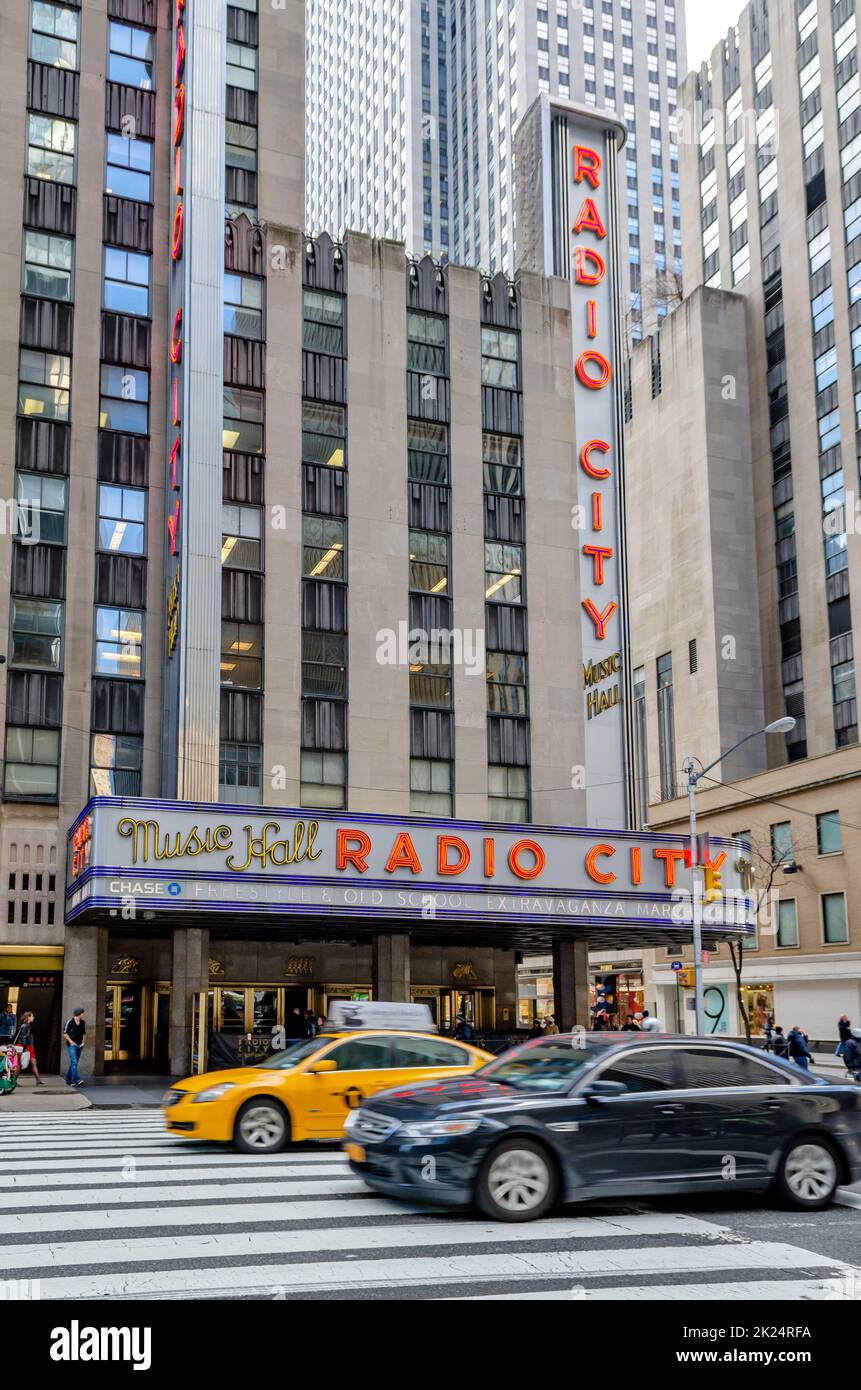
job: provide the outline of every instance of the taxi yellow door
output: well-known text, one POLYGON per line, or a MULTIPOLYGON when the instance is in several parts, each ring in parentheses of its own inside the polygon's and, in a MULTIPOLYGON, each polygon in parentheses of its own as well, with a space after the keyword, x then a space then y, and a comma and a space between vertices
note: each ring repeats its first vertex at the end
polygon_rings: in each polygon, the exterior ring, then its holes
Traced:
POLYGON ((399 1074, 391 1065, 391 1038, 386 1035, 364 1035, 345 1038, 327 1051, 320 1060, 335 1062, 335 1069, 316 1073, 309 1071, 302 1080, 305 1125, 310 1135, 340 1137, 348 1114, 370 1095, 398 1084, 399 1074))

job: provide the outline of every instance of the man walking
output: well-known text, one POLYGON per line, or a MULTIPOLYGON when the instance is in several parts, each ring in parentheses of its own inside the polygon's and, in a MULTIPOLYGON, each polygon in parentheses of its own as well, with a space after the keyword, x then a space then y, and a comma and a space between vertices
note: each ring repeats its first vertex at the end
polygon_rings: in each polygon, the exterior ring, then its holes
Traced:
POLYGON ((789 1054, 790 1059, 803 1070, 809 1070, 809 1064, 812 1059, 812 1054, 809 1048, 806 1038, 799 1025, 795 1025, 788 1034, 789 1054))
POLYGON ((647 1009, 643 1009, 640 1022, 640 1030, 643 1032, 663 1032, 663 1026, 661 1022, 658 1018, 651 1015, 647 1009))
POLYGON ((8 1002, 0 1013, 0 1045, 10 1043, 12 1043, 16 1032, 17 1024, 17 1016, 12 1011, 8 1002))
POLYGON ((84 1084, 78 1072, 78 1061, 83 1048, 86 1033, 85 1012, 84 1008, 76 1008, 65 1026, 63 1035, 66 1043, 69 1060, 69 1068, 66 1078, 66 1084, 71 1087, 78 1087, 84 1084))

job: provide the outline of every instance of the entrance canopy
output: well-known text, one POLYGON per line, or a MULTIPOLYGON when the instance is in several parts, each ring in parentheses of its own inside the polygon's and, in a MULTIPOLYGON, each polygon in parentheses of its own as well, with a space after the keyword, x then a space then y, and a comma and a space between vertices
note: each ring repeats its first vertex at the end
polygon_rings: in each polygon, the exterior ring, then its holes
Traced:
MULTIPOLYGON (((331 935, 341 927, 350 938, 389 929, 450 941, 478 939, 526 950, 545 949, 556 939, 588 938, 595 947, 669 945, 689 939, 691 920, 690 873, 684 836, 665 834, 603 832, 585 828, 456 821, 432 818, 197 804, 139 798, 94 798, 88 803, 69 833, 65 919, 69 924, 143 919, 158 924, 224 926, 331 935)), ((711 837, 709 862, 721 874, 721 899, 703 904, 703 930, 707 941, 753 934, 755 905, 749 890, 749 851, 740 841, 711 837)))

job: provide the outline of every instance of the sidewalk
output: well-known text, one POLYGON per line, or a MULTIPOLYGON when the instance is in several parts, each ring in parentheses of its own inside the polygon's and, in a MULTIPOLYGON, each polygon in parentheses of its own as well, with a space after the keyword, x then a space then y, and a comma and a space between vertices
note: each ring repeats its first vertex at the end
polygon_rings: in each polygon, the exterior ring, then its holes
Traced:
POLYGON ((83 1093, 84 1088, 76 1089, 68 1087, 61 1076, 43 1076, 44 1086, 37 1087, 33 1079, 25 1074, 19 1081, 16 1091, 0 1097, 0 1125, 2 1125, 2 1116, 11 1112, 20 1113, 82 1110, 91 1107, 91 1102, 83 1093))

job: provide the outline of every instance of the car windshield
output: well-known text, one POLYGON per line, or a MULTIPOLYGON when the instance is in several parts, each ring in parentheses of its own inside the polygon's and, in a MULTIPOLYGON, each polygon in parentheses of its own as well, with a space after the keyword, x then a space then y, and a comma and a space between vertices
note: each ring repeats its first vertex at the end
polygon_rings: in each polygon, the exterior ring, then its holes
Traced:
POLYGON ((475 1075, 489 1081, 525 1091, 566 1092, 579 1075, 606 1054, 606 1048, 599 1047, 577 1035, 572 1041, 524 1045, 506 1053, 500 1058, 480 1069, 475 1075))
POLYGON ((312 1039, 298 1040, 290 1044, 285 1050, 277 1052, 270 1057, 256 1065, 263 1068, 274 1069, 290 1069, 319 1049, 331 1039, 321 1036, 312 1039))

